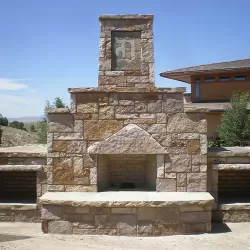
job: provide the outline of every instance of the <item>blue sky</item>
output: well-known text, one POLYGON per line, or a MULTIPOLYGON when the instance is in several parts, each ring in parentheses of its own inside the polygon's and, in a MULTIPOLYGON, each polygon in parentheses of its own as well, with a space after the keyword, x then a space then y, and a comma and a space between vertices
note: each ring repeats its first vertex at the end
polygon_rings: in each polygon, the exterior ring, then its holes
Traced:
POLYGON ((67 103, 70 98, 66 88, 73 87, 86 87, 97 86, 99 31, 98 14, 154 14, 155 78, 157 87, 168 87, 185 86, 189 91, 189 86, 183 83, 169 80, 159 77, 159 73, 163 71, 182 67, 231 60, 250 58, 250 34, 249 30, 250 20, 250 0, 205 0, 127 0, 123 1, 107 0, 93 0, 89 1, 79 0, 0 0, 0 113, 8 117, 13 117, 41 115, 43 111, 45 100, 52 100, 57 96, 61 96, 67 103))

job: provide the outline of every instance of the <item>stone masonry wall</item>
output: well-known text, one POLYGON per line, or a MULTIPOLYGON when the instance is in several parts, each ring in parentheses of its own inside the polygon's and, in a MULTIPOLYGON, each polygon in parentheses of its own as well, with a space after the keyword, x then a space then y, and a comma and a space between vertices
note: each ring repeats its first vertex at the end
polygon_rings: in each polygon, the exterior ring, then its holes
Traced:
POLYGON ((153 34, 152 30, 153 22, 153 15, 120 15, 116 16, 112 15, 99 16, 100 26, 100 35, 99 58, 99 76, 98 80, 99 86, 109 90, 114 88, 122 90, 125 87, 132 87, 138 90, 151 90, 154 86, 154 64, 153 41, 153 34), (122 50, 123 46, 122 46, 125 42, 125 51, 122 50))
POLYGON ((147 132, 166 150, 167 154, 157 156, 158 164, 156 190, 161 191, 207 191, 207 169, 206 165, 207 161, 206 121, 204 115, 197 113, 185 113, 183 106, 183 89, 156 89, 155 92, 130 93, 116 92, 97 92, 99 89, 86 89, 78 90, 71 89, 71 106, 69 110, 65 109, 53 110, 49 113, 48 156, 49 175, 51 176, 48 181, 48 191, 97 191, 97 167, 95 157, 91 156, 87 153, 87 148, 95 142, 101 141, 110 136, 129 124, 136 124, 147 132))
POLYGON ((184 206, 155 207, 79 207, 67 206, 43 205, 42 210, 42 229, 44 233, 69 234, 78 234, 82 235, 86 234, 97 235, 114 235, 137 236, 160 236, 180 234, 186 234, 210 232, 211 230, 211 206, 202 205, 184 206))

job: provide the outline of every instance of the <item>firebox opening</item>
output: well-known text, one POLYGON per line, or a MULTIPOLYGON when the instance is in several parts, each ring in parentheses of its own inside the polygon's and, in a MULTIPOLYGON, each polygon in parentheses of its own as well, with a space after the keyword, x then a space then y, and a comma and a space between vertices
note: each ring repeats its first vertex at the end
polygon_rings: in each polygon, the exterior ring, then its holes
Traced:
POLYGON ((131 182, 124 182, 126 183, 122 183, 120 186, 121 189, 132 189, 136 188, 135 184, 131 182))
POLYGON ((218 174, 218 200, 223 203, 226 202, 250 202, 250 170, 234 170, 228 171, 219 171, 218 174))
POLYGON ((36 172, 22 171, 1 171, 0 174, 0 202, 3 203, 36 203, 36 172))
POLYGON ((156 155, 98 155, 98 191, 113 191, 117 190, 136 191, 144 191, 142 190, 151 191, 156 191, 156 155))

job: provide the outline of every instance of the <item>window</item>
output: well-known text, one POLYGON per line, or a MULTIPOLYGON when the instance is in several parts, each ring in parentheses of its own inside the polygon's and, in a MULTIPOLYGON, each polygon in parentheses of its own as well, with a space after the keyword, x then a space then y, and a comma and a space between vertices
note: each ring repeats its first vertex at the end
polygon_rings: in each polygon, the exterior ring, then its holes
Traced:
POLYGON ((204 77, 204 82, 215 82, 216 80, 216 78, 214 77, 204 77))
POLYGON ((220 82, 223 82, 230 81, 230 76, 220 76, 219 80, 220 78, 220 82))
POLYGON ((200 78, 196 78, 195 81, 195 83, 200 83, 200 78))
POLYGON ((236 76, 235 75, 234 80, 241 81, 246 80, 246 76, 236 76))
POLYGON ((199 99, 200 97, 200 85, 201 84, 197 83, 195 85, 195 95, 196 99, 199 99))

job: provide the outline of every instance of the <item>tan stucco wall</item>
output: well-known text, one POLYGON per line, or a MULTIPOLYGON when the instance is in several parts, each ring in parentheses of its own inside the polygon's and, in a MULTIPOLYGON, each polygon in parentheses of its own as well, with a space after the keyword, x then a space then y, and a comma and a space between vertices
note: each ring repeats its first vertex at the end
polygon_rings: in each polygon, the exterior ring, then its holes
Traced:
POLYGON ((199 101, 208 101, 215 100, 213 101, 223 100, 227 100, 231 99, 232 95, 236 93, 246 92, 250 91, 250 75, 245 73, 239 73, 231 75, 231 80, 227 82, 220 82, 219 80, 219 76, 226 76, 224 75, 217 75, 213 74, 209 76, 215 76, 216 78, 216 82, 204 82, 203 78, 207 76, 197 76, 193 78, 192 80, 191 89, 191 98, 192 102, 199 101), (195 97, 195 78, 200 78, 200 97, 198 101, 195 97), (234 75, 242 75, 246 76, 246 80, 242 81, 236 81, 232 79, 234 79, 234 75))
POLYGON ((207 125, 208 135, 207 133, 208 139, 216 137, 218 133, 217 130, 218 126, 220 123, 221 113, 219 112, 215 112, 217 113, 208 113, 206 117, 207 117, 207 125))

